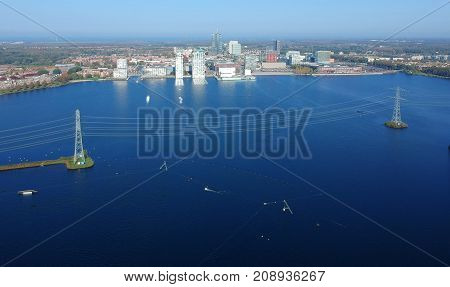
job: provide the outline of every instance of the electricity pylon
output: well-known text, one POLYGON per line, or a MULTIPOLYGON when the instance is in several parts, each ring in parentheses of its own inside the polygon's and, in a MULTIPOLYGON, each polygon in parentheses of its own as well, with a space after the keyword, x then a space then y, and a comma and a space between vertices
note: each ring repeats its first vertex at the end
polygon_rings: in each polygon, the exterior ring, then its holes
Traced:
POLYGON ((82 141, 82 136, 80 120, 80 111, 77 109, 75 113, 76 117, 76 121, 75 140, 75 149, 74 156, 73 161, 74 159, 74 163, 80 165, 85 164, 85 158, 82 141))
POLYGON ((400 95, 400 91, 399 87, 397 87, 395 99, 394 104, 394 108, 393 112, 392 121, 393 122, 397 125, 399 125, 402 123, 401 119, 400 100, 401 100, 400 95))
POLYGON ((391 128, 400 129, 406 128, 409 126, 401 120, 401 113, 400 102, 402 99, 400 96, 400 89, 401 88, 397 87, 396 92, 396 94, 394 98, 394 106, 393 113, 391 121, 385 123, 385 125, 391 128))

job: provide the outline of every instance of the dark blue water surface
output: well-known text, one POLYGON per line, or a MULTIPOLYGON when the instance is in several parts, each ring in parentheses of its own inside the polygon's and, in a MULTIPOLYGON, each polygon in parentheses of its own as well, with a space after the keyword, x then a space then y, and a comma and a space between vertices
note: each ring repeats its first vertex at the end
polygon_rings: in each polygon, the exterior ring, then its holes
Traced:
MULTIPOLYGON (((449 166, 450 122, 450 80, 396 74, 379 76, 329 77, 317 81, 312 77, 259 77, 253 82, 219 82, 210 78, 206 87, 194 87, 189 79, 181 89, 175 88, 173 79, 145 81, 150 90, 132 80, 125 82, 88 82, 0 97, 0 164, 37 160, 73 155, 74 139, 54 140, 73 133, 73 115, 76 108, 81 110, 85 147, 96 162, 91 170, 68 171, 63 165, 0 172, 0 265, 9 262, 9 266, 372 266, 439 266, 450 263, 450 170, 449 166), (303 179, 298 178, 266 159, 243 159, 238 155, 229 160, 221 156, 214 159, 189 158, 180 162, 168 171, 133 189, 137 185, 158 172, 162 159, 137 159, 137 137, 101 136, 89 129, 96 122, 127 121, 119 118, 136 118, 138 107, 174 108, 179 96, 184 98, 182 106, 196 110, 205 107, 267 107, 296 91, 289 99, 277 105, 283 109, 313 107, 312 119, 304 131, 313 159, 275 159, 277 163, 303 179), (402 131, 385 128, 382 123, 391 118, 394 89, 398 86, 404 89, 402 115, 410 127, 402 131), (287 198, 294 215, 282 211, 283 204, 264 206, 264 202, 279 201, 287 198), (29 197, 17 196, 16 191, 35 188, 39 193, 29 197), (19 129, 15 128, 66 118, 70 119, 19 129), (220 194, 203 191, 206 186, 226 193, 220 194), (110 117, 115 119, 97 119, 88 117, 110 117), (151 95, 150 103, 146 103, 146 95, 151 95), (119 195, 125 195, 112 202, 119 195)), ((178 158, 168 159, 168 164, 175 164, 178 158)))

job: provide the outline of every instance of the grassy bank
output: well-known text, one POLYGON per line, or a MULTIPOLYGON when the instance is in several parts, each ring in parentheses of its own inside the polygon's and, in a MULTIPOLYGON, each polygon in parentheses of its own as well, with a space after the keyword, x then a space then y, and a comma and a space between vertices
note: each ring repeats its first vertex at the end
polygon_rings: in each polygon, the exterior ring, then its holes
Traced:
POLYGON ((25 92, 37 90, 42 89, 58 87, 76 83, 85 82, 100 81, 109 80, 113 80, 111 79, 107 79, 93 78, 91 79, 73 80, 66 82, 55 82, 48 84, 41 85, 32 87, 20 87, 12 89, 0 90, 0 95, 5 95, 9 94, 25 92))
POLYGON ((49 160, 29 162, 16 164, 0 165, 0 172, 5 171, 21 169, 30 168, 41 167, 53 165, 64 164, 68 170, 72 170, 88 168, 92 167, 94 165, 94 161, 88 155, 85 151, 85 158, 86 162, 82 165, 76 164, 73 161, 73 156, 65 157, 61 157, 55 160, 49 160))

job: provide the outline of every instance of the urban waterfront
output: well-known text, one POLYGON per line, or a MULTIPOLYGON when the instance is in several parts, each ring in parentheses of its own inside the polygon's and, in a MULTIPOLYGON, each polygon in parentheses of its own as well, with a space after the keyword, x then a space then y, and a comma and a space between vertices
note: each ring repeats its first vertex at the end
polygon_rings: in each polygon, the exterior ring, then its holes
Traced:
POLYGON ((81 110, 84 146, 96 163, 91 169, 71 171, 60 165, 4 172, 0 173, 1 226, 3 235, 0 239, 0 260, 3 264, 51 236, 56 235, 9 265, 18 266, 441 266, 440 260, 449 263, 450 177, 449 145, 450 141, 450 82, 444 79, 394 74, 382 75, 341 77, 275 76, 257 77, 256 81, 222 82, 210 78, 206 86, 194 86, 190 79, 184 79, 184 87, 175 87, 175 79, 156 80, 83 82, 60 87, 0 96, 0 164, 53 159, 73 154, 74 121, 70 126, 75 109, 81 110), (206 107, 266 108, 289 96, 277 106, 283 109, 312 107, 312 115, 304 134, 312 153, 312 159, 278 159, 274 161, 313 184, 308 184, 265 159, 247 160, 238 155, 231 159, 174 158, 167 160, 167 165, 176 164, 165 173, 130 191, 135 186, 158 172, 164 159, 137 159, 137 137, 121 136, 116 132, 95 132, 96 122, 124 121, 135 118, 142 107, 163 108, 180 106, 196 110, 206 107), (382 124, 391 118, 396 86, 403 88, 402 115, 410 128, 403 130, 388 129, 382 124), (81 221, 76 221, 125 192, 129 193, 81 221), (47 128, 48 143, 40 145, 45 140, 28 131, 47 128), (38 189, 38 194, 28 197, 17 196, 17 190, 38 189), (282 211, 281 200, 288 200, 293 215, 282 211), (396 234, 390 233, 354 211, 358 211, 396 234), (346 203, 352 210, 322 193, 320 189, 346 203), (45 125, 14 130, 19 127, 59 120, 45 125), (206 186, 221 193, 203 191, 206 186), (73 226, 61 233, 58 231, 75 222, 73 226), (17 141, 24 137, 30 137, 24 142, 17 141))

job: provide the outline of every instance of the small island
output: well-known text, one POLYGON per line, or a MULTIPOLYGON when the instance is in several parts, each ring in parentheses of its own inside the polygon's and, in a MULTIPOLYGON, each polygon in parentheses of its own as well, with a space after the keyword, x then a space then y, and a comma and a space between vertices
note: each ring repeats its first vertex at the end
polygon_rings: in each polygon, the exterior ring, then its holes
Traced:
POLYGON ((389 122, 385 122, 385 126, 386 126, 390 128, 397 129, 401 129, 408 128, 408 125, 405 123, 404 122, 400 122, 388 121, 389 122))

